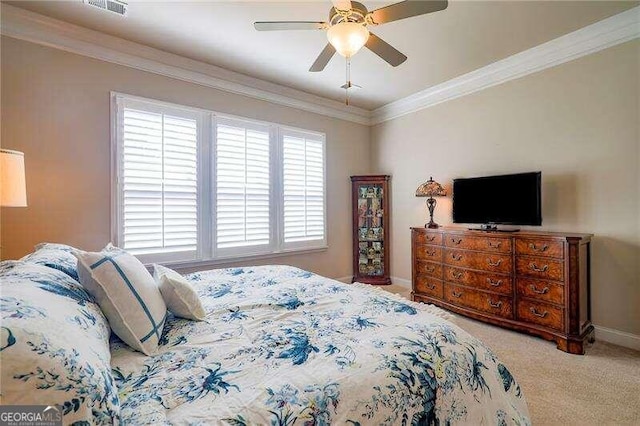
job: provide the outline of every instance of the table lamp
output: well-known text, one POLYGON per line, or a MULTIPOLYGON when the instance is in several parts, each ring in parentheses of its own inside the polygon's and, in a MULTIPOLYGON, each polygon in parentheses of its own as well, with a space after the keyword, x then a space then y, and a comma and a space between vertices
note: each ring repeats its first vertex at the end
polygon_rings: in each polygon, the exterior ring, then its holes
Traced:
POLYGON ((430 215, 430 219, 429 223, 425 224, 425 228, 438 228, 439 226, 433 219, 434 210, 436 205, 436 201, 434 196, 446 196, 446 192, 442 186, 438 182, 434 181, 431 176, 428 181, 420 185, 417 189, 415 195, 418 197, 429 197, 426 202, 428 210, 430 215))

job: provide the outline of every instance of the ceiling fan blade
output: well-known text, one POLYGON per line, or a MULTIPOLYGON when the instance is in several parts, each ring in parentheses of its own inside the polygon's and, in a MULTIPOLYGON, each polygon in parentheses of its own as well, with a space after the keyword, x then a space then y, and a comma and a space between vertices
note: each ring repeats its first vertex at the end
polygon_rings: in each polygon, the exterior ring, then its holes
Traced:
POLYGON ((407 60, 407 56, 406 56, 389 44, 371 32, 365 45, 366 47, 391 65, 395 67, 401 64, 407 60))
POLYGON ((346 11, 344 10, 349 10, 352 8, 351 1, 349 0, 332 0, 332 2, 336 10, 341 10, 346 11))
POLYGON ((372 20, 375 24, 381 24, 395 21, 411 17, 434 12, 446 9, 448 5, 448 0, 406 0, 373 11, 369 13, 372 20))
POLYGON ((268 31, 291 30, 322 30, 328 28, 328 23, 324 22, 300 21, 274 21, 270 22, 255 22, 254 25, 255 29, 259 31, 268 31))
POLYGON ((309 71, 312 72, 319 72, 323 70, 326 66, 335 53, 336 51, 334 47, 329 43, 328 43, 312 65, 309 71))

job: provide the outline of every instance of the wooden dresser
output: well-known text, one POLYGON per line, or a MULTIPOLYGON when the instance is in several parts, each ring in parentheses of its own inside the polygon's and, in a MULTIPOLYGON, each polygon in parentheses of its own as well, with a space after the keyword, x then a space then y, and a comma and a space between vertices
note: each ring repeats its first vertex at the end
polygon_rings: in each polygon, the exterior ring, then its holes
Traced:
POLYGON ((414 300, 434 304, 457 313, 500 326, 536 335, 556 342, 559 349, 573 354, 583 354, 585 340, 592 338, 593 330, 590 319, 590 234, 584 234, 520 231, 511 233, 478 231, 451 227, 436 229, 412 228, 412 295, 414 300))

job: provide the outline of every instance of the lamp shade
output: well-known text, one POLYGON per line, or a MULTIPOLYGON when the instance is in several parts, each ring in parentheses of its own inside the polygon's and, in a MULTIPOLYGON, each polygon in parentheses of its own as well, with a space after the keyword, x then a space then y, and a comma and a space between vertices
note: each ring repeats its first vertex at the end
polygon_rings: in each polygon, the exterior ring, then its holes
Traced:
POLYGON ((0 149, 0 206, 15 207, 27 207, 26 190, 24 156, 22 152, 0 149))
POLYGON ((330 27, 327 32, 327 39, 340 55, 349 58, 359 51, 366 43, 369 37, 369 31, 361 24, 353 22, 341 22, 330 27))
POLYGON ((415 195, 418 197, 446 196, 446 192, 442 186, 438 182, 434 181, 431 176, 428 181, 420 185, 417 189, 415 195))

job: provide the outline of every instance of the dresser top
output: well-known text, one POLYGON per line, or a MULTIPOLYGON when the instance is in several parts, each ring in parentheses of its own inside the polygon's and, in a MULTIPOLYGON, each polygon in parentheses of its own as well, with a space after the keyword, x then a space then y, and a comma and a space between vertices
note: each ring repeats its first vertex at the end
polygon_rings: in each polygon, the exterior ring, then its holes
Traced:
POLYGON ((590 240, 593 234, 582 233, 535 231, 527 230, 511 231, 487 231, 476 229, 471 230, 465 227, 453 226, 442 226, 438 228, 412 227, 411 229, 421 232, 446 233, 462 234, 485 237, 500 237, 504 238, 509 237, 536 238, 568 238, 585 240, 585 242, 590 240))

